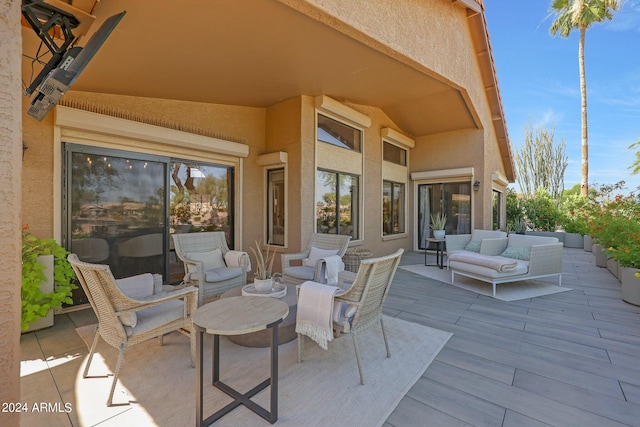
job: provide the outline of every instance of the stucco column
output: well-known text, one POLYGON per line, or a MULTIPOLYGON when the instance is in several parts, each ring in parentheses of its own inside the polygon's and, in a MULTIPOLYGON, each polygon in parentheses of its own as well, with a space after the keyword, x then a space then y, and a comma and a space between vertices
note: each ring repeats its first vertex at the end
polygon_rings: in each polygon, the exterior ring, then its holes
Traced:
MULTIPOLYGON (((20 402, 20 330, 21 308, 21 230, 22 134, 21 58, 22 50, 22 38, 20 22, 20 1, 10 0, 0 0, 0 184, 0 271, 0 404, 7 402, 20 402)), ((19 425, 19 413, 0 413, 0 425, 19 425)))

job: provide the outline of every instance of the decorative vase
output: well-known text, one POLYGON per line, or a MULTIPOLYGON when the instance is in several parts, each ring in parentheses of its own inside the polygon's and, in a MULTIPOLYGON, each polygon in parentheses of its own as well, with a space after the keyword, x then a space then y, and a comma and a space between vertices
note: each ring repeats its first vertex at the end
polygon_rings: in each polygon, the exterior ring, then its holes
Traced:
POLYGON ((444 239, 445 235, 445 230, 433 230, 433 232, 434 238, 439 239, 444 239))
POLYGON ((595 256, 595 262, 596 266, 603 268, 607 267, 607 253, 606 253, 604 248, 599 244, 596 244, 592 245, 592 250, 595 256))
POLYGON ((273 286, 273 282, 271 278, 267 279, 254 279, 254 286, 257 292, 262 293, 266 293, 271 292, 273 286))
POLYGON ((592 250, 593 240, 591 235, 584 235, 584 240, 583 247, 584 251, 591 252, 592 250))
POLYGON ((625 302, 635 305, 640 306, 640 278, 635 277, 635 273, 640 272, 640 269, 625 267, 620 267, 620 273, 622 297, 625 302))

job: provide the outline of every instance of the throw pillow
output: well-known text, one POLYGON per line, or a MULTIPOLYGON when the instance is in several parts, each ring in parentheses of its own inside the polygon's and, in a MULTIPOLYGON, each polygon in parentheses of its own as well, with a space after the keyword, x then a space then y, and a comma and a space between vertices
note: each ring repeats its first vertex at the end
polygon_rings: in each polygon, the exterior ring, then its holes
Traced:
POLYGON ((317 248, 312 246, 310 252, 309 257, 305 261, 303 265, 310 267, 315 267, 317 261, 326 257, 336 255, 339 253, 339 249, 323 249, 317 248))
POLYGON ((501 256, 514 259, 528 261, 530 260, 530 247, 515 247, 507 247, 501 254, 501 256))
MULTIPOLYGON (((130 298, 137 299, 141 299, 152 295, 154 290, 154 284, 153 275, 150 273, 147 273, 116 280, 116 284, 121 291, 130 298)), ((137 325, 137 316, 135 312, 130 312, 132 313, 121 314, 120 319, 122 324, 133 328, 137 325)))
MULTIPOLYGON (((222 255, 222 251, 218 248, 208 252, 190 252, 186 253, 186 257, 190 260, 195 261, 199 261, 203 262, 203 267, 205 271, 212 269, 224 267, 226 266, 222 255)), ((195 271, 195 267, 188 265, 189 272, 191 273, 195 271)))
POLYGON ((480 252, 481 244, 481 240, 471 240, 465 247, 464 249, 468 251, 476 252, 480 252))

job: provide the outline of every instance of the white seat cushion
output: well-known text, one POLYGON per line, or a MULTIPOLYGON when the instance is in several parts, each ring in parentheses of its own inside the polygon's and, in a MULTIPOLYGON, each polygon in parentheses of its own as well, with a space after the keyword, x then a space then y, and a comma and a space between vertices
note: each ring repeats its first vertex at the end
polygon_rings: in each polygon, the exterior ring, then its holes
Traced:
POLYGON ((492 268, 467 263, 458 261, 450 260, 450 268, 455 271, 460 271, 492 279, 497 279, 515 276, 524 275, 528 273, 529 262, 527 261, 517 260, 517 265, 515 269, 507 272, 499 272, 492 268))
POLYGON ((136 312, 136 314, 138 319, 136 327, 125 326, 125 331, 129 337, 135 334, 143 333, 156 328, 162 325, 175 320, 182 319, 184 316, 184 302, 179 300, 172 300, 165 303, 161 304, 136 312))

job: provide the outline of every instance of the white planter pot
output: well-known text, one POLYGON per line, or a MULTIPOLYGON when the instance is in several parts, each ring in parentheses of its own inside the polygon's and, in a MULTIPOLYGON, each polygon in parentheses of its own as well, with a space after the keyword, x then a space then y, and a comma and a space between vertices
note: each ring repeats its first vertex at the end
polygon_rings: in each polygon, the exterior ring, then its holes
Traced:
POLYGON ((581 234, 573 233, 565 233, 564 238, 564 246, 570 248, 583 248, 584 246, 584 239, 582 235, 581 234))
POLYGON ((588 235, 584 235, 583 238, 584 244, 583 242, 583 247, 584 251, 591 252, 592 250, 593 241, 592 236, 588 235))
POLYGON ((599 244, 594 244, 593 246, 592 244, 592 249, 595 256, 595 262, 596 266, 603 268, 607 267, 607 258, 608 258, 606 250, 599 244))
POLYGON ((257 292, 264 293, 270 292, 272 290, 273 282, 271 278, 267 279, 254 279, 254 286, 257 292))
MULTIPOLYGON (((54 263, 54 259, 53 255, 42 255, 37 258, 38 262, 45 266, 43 272, 47 280, 41 282, 41 286, 40 287, 43 293, 51 293, 54 289, 53 275, 54 263)), ((49 310, 47 315, 31 323, 30 324, 28 329, 21 332, 23 333, 35 331, 53 326, 54 322, 54 317, 53 310, 49 310)))
POLYGON ((445 237, 445 230, 433 230, 433 232, 434 238, 439 239, 444 239, 445 237))
POLYGON ((640 278, 635 277, 635 273, 639 272, 640 270, 638 269, 626 267, 621 267, 620 270, 622 297, 623 300, 628 303, 640 306, 640 278))

